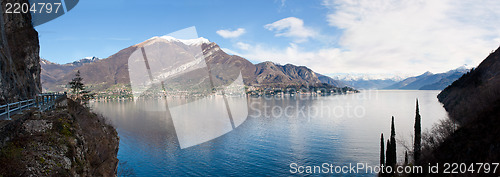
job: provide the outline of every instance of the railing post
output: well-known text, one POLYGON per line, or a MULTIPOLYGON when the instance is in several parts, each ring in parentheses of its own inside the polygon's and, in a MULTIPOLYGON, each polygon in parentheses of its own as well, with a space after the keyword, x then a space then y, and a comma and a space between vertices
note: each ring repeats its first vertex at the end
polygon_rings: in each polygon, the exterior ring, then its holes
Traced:
POLYGON ((7 101, 7 109, 8 119, 10 119, 10 105, 7 101))

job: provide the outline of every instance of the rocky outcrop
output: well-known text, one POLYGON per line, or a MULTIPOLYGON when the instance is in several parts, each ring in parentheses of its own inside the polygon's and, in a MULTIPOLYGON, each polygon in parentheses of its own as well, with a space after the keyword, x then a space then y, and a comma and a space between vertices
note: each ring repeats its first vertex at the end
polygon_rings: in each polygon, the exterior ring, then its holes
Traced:
MULTIPOLYGON (((7 102, 13 102, 29 98, 31 98, 41 90, 40 80, 39 47, 38 34, 31 24, 31 17, 30 13, 25 14, 21 13, 3 13, 3 8, 2 10, 3 18, 0 18, 0 104, 4 104, 7 102)), ((28 0, 0 0, 0 4, 4 7, 6 3, 29 3, 28 0)))
POLYGON ((0 144, 0 176, 116 176, 118 161, 117 156, 119 140, 116 130, 111 126, 106 123, 104 118, 91 112, 86 108, 70 100, 66 100, 68 104, 53 111, 41 114, 35 111, 31 111, 13 118, 14 120, 0 126, 0 140, 2 140, 0 144))

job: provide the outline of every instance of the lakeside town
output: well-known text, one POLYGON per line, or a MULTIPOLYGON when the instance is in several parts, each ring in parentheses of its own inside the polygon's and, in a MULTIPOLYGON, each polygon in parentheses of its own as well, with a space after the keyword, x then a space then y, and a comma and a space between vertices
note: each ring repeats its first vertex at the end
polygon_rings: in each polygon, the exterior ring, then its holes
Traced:
MULTIPOLYGON (((271 96, 275 97, 296 96, 301 95, 324 96, 355 93, 359 93, 359 91, 350 87, 341 87, 343 88, 336 87, 326 84, 318 84, 316 85, 292 85, 284 87, 277 86, 273 87, 260 85, 244 86, 245 90, 245 95, 240 92, 234 91, 234 89, 227 89, 225 94, 232 97, 245 96, 256 97, 260 97, 262 96, 267 97, 271 96)), ((89 92, 93 95, 93 101, 114 100, 132 100, 134 97, 134 93, 129 85, 118 84, 108 88, 108 89, 101 91, 93 91, 89 92)), ((204 97, 209 95, 208 93, 184 90, 178 90, 167 92, 160 90, 158 91, 152 91, 141 94, 141 98, 152 98, 152 99, 165 97, 165 95, 170 98, 204 97)), ((96 87, 91 85, 86 87, 87 90, 92 90, 96 87)), ((65 88, 65 92, 71 92, 70 88, 65 88)), ((220 91, 214 94, 221 94, 220 91)))

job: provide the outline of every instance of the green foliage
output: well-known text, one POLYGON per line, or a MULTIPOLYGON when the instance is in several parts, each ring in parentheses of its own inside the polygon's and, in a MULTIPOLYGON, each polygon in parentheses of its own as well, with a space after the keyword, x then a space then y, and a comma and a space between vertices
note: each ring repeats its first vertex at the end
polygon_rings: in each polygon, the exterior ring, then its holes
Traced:
POLYGON ((83 78, 81 78, 80 73, 79 69, 75 75, 75 78, 74 78, 68 83, 70 87, 72 90, 72 94, 78 95, 77 96, 78 98, 81 93, 81 91, 85 90, 84 85, 82 82, 83 78))
POLYGON ((12 160, 16 159, 20 159, 22 156, 22 152, 23 148, 16 146, 14 143, 10 142, 5 146, 5 147, 1 149, 0 154, 0 156, 6 159, 12 160))
POLYGON ((46 160, 44 159, 46 158, 40 157, 39 160, 41 164, 44 164, 46 160))
POLYGON ((58 133, 67 137, 72 137, 73 135, 73 133, 70 128, 71 126, 71 124, 65 120, 61 119, 59 119, 56 123, 55 121, 56 128, 57 126, 58 133))
POLYGON ((83 79, 80 75, 80 72, 79 69, 75 75, 75 78, 74 78, 68 83, 72 91, 72 94, 75 95, 75 99, 81 102, 83 101, 84 104, 87 104, 89 100, 94 98, 94 94, 87 90, 86 89, 85 85, 82 83, 83 79))

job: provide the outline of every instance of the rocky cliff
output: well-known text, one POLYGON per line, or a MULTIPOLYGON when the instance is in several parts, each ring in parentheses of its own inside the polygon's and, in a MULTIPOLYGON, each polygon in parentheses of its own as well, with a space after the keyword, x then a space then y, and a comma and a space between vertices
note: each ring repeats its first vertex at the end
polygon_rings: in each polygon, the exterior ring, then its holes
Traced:
POLYGON ((104 118, 91 112, 83 106, 68 99, 62 102, 56 110, 44 113, 40 113, 36 111, 29 111, 22 115, 17 115, 13 117, 13 121, 0 121, 0 176, 116 176, 118 160, 117 156, 119 141, 116 130, 111 126, 106 123, 104 118))
POLYGON ((8 14, 4 13, 5 3, 29 3, 28 0, 1 0, 3 18, 0 18, 0 104, 4 104, 7 102, 13 102, 33 97, 36 94, 40 92, 41 88, 40 80, 39 47, 38 34, 31 24, 31 16, 29 13, 25 14, 21 13, 16 14, 12 13, 8 14))

